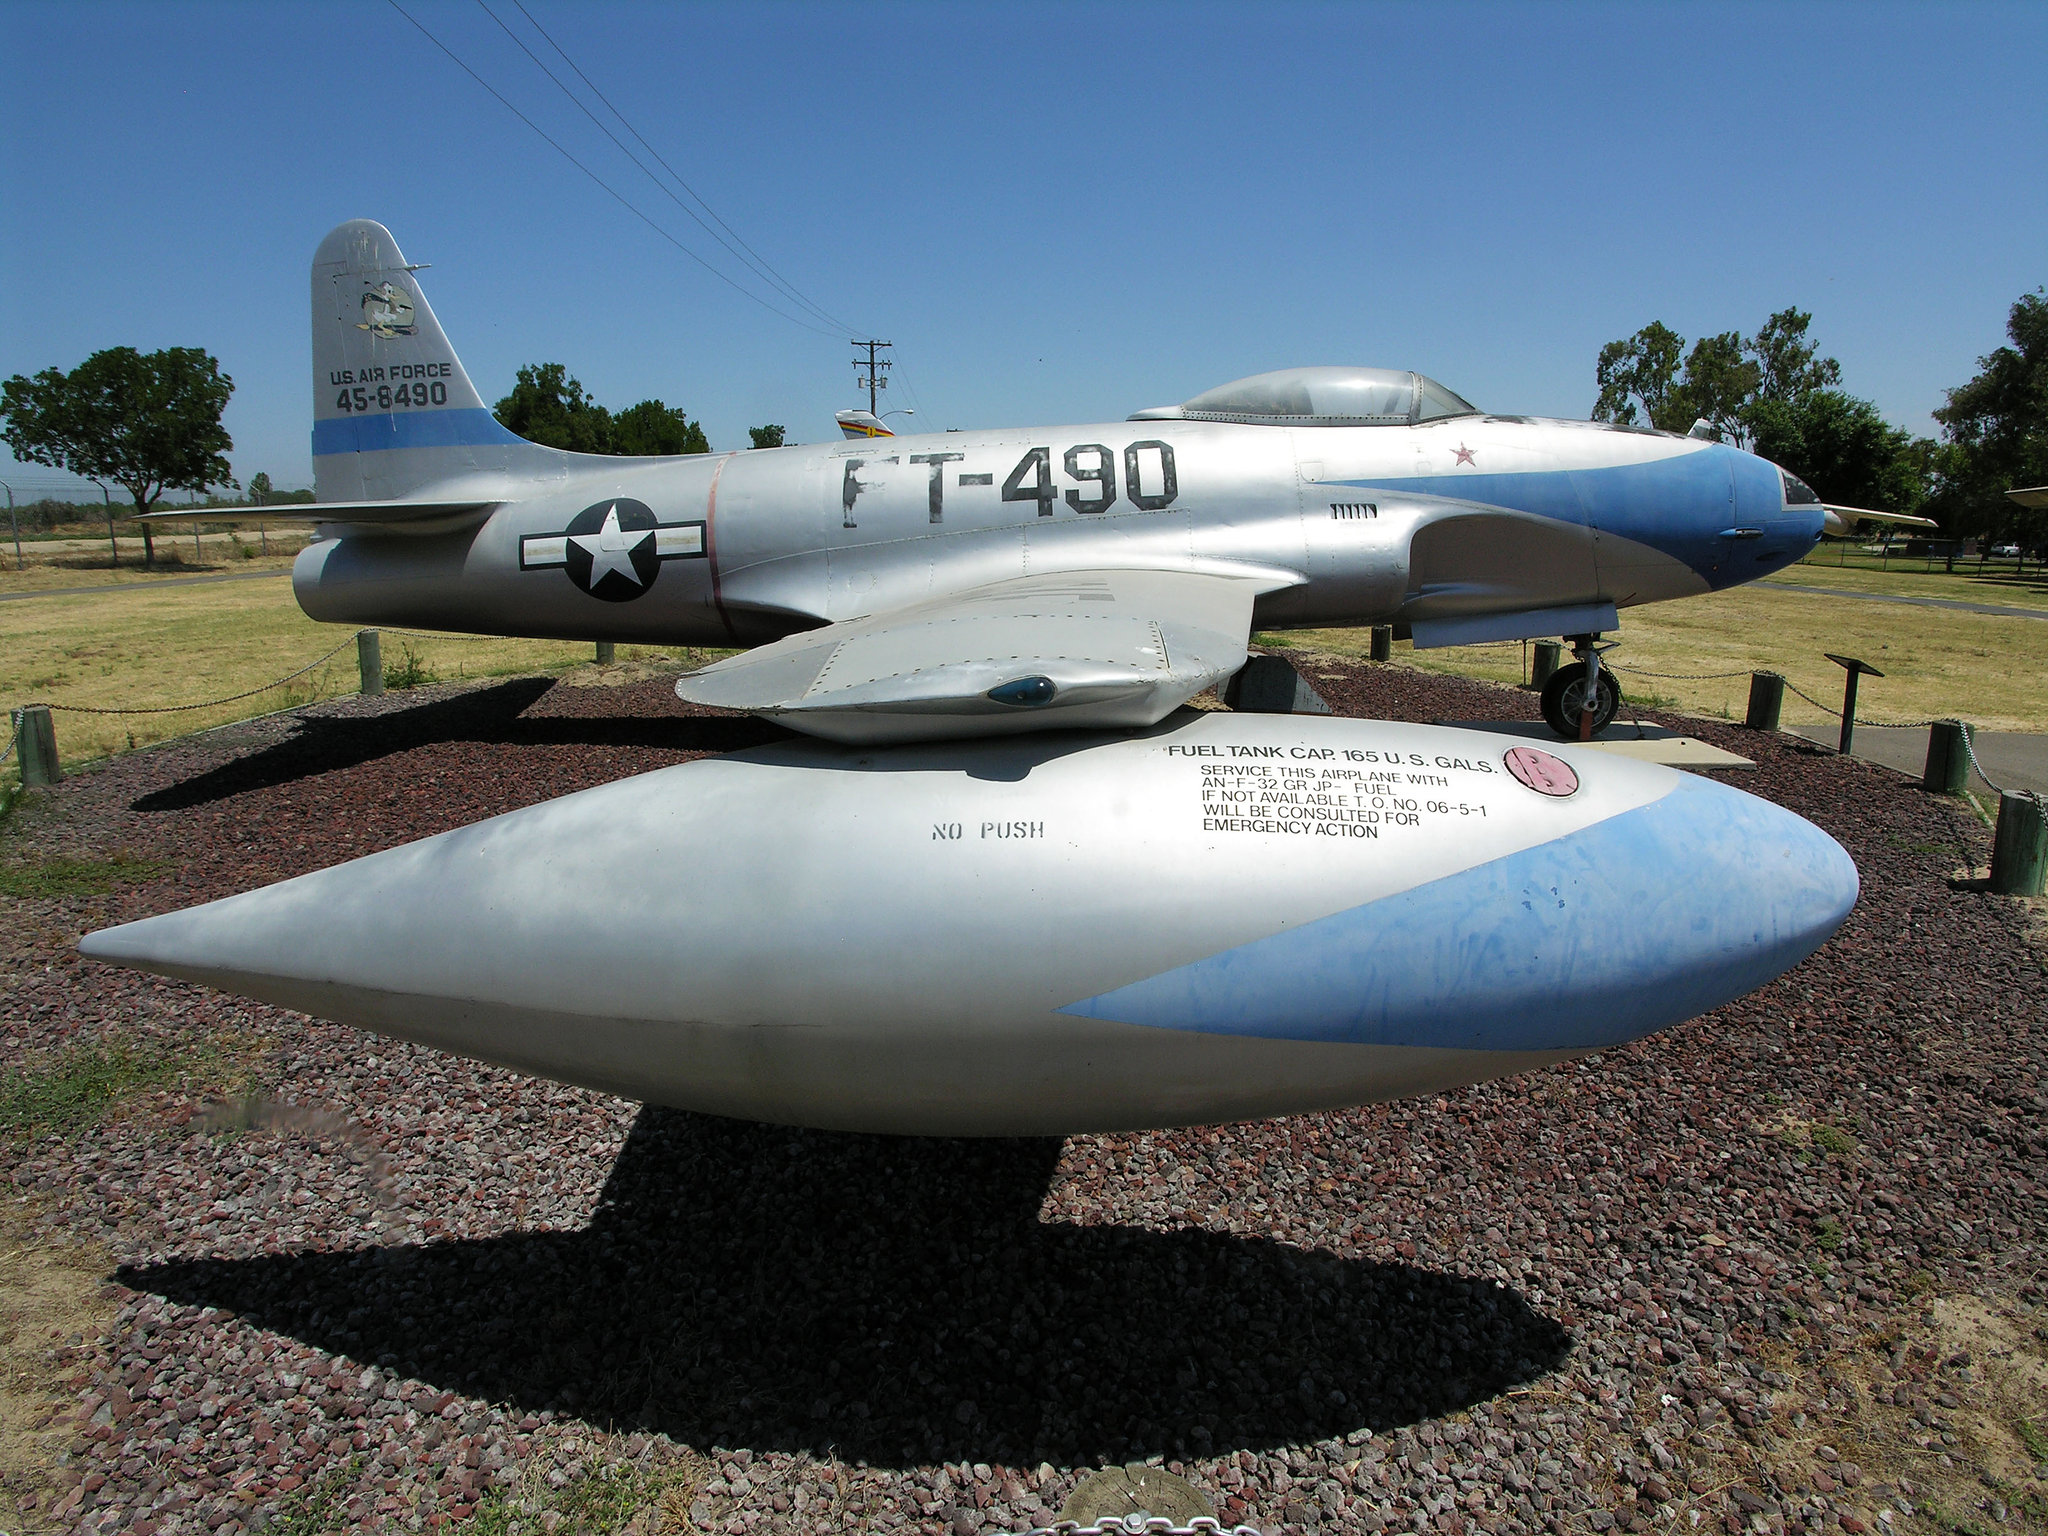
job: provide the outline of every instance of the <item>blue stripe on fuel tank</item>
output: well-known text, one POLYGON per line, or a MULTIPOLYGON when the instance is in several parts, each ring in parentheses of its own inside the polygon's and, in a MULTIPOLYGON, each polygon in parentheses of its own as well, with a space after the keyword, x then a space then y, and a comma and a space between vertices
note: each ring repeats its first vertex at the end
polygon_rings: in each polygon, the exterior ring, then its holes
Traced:
POLYGON ((481 408, 450 409, 364 415, 326 419, 315 423, 311 447, 314 455, 410 448, 527 444, 501 424, 489 410, 481 408))
POLYGON ((1614 1045, 1698 1015, 1752 991, 1809 955, 1839 926, 1857 900, 1855 864, 1833 839, 1803 818, 1737 790, 1684 775, 1669 795, 1566 836, 1072 1004, 1063 1013, 1153 1027, 1278 1039, 1471 1050, 1570 1051, 1614 1045))

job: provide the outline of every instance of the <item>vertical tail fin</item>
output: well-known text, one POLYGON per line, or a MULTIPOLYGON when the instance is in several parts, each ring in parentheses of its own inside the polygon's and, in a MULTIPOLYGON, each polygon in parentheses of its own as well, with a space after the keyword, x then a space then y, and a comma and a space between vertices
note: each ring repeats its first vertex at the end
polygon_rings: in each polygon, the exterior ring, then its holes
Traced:
POLYGON ((523 441, 503 427, 486 407, 457 358, 389 231, 372 220, 352 220, 330 231, 314 257, 311 280, 314 399, 313 457, 317 498, 322 501, 401 500, 432 493, 484 494, 515 489, 516 482, 563 473, 567 455, 523 441))

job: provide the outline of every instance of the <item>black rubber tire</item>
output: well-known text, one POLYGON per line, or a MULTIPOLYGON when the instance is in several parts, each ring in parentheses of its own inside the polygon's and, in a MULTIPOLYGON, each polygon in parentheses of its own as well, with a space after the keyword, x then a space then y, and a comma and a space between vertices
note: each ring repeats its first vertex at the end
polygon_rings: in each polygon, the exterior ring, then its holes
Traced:
MULTIPOLYGON (((1546 722, 1559 737, 1568 740, 1580 739, 1580 715, 1585 699, 1587 667, 1584 663, 1574 662, 1558 669, 1546 682, 1541 695, 1541 707, 1546 722)), ((1618 712, 1621 700, 1618 684, 1612 672, 1603 666, 1598 675, 1598 696, 1594 713, 1592 733, 1597 737, 1610 725, 1618 712)))

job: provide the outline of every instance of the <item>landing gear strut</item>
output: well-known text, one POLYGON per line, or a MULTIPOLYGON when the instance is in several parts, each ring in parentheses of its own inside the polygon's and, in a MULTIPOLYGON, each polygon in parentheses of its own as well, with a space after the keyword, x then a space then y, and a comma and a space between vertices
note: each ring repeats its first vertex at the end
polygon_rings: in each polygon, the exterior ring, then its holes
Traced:
POLYGON ((1620 690, 1612 672, 1600 665, 1601 652, 1611 647, 1598 646, 1594 635, 1570 636, 1577 661, 1556 670, 1545 684, 1540 700, 1545 720, 1559 737, 1570 740, 1589 740, 1604 730, 1614 719, 1620 707, 1620 690))

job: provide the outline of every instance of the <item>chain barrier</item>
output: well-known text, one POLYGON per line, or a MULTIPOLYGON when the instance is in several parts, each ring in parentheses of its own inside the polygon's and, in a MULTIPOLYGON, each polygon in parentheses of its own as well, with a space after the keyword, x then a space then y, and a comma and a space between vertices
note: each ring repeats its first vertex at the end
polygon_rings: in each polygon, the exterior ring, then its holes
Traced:
POLYGON ((515 638, 506 636, 417 631, 405 629, 380 628, 378 632, 384 634, 426 639, 484 643, 503 643, 507 640, 515 638))
POLYGON ((1994 792, 2002 797, 2007 792, 1985 773, 1974 751, 1973 737, 1974 731, 1965 725, 1960 731, 1968 758, 1973 769, 1994 792))
POLYGON ((344 650, 356 644, 356 638, 352 636, 307 665, 259 687, 224 698, 182 705, 145 708, 112 708, 51 704, 46 706, 53 711, 110 716, 159 714, 191 711, 215 707, 253 697, 280 686, 316 669, 344 650))
POLYGON ((1064 1519, 1049 1527, 1035 1527, 1025 1536, 1263 1536, 1256 1527, 1248 1525, 1225 1526, 1211 1516, 1194 1517, 1185 1525, 1176 1524, 1167 1518, 1134 1513, 1124 1516, 1107 1515, 1088 1525, 1064 1519))
POLYGON ((1610 670, 1628 673, 1632 675, 1663 680, 1714 680, 1748 676, 1753 675, 1755 669, 1741 669, 1736 671, 1692 674, 1678 674, 1651 671, 1626 664, 1603 661, 1603 666, 1610 670))
POLYGON ((4 764, 8 757, 12 755, 20 739, 22 722, 22 711, 16 708, 11 714, 12 729, 5 749, 0 751, 0 764, 4 764))

